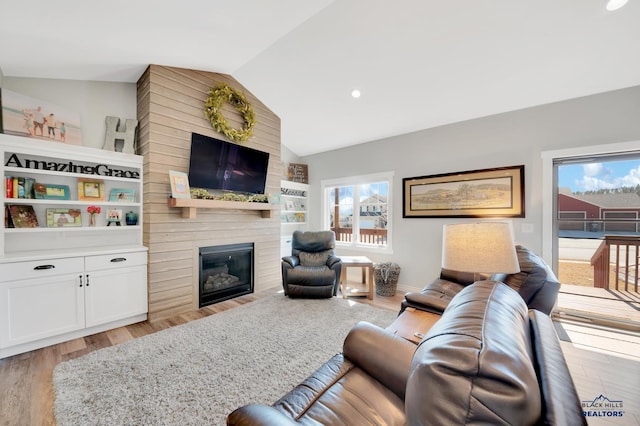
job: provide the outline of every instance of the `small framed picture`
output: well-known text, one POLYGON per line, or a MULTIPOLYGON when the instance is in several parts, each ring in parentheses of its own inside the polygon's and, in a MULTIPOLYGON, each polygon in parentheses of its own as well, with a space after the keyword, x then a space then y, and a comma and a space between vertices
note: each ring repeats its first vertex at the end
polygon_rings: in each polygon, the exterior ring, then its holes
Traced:
POLYGON ((169 174, 172 196, 172 198, 191 198, 188 176, 187 173, 170 170, 169 174))
POLYGON ((135 189, 129 189, 115 188, 110 191, 109 202, 135 202, 135 189))
POLYGON ((47 227, 76 227, 82 226, 81 217, 81 210, 79 209, 46 208, 47 227))
POLYGON ((293 201, 291 200, 286 200, 285 204, 286 210, 295 210, 295 205, 293 201))
POLYGON ((65 185, 57 185, 41 183, 35 183, 33 186, 34 195, 36 199, 47 199, 70 200, 70 191, 69 186, 65 185))
POLYGON ((36 214, 32 205, 9 205, 9 213, 13 224, 15 228, 34 228, 39 226, 36 214))
POLYGON ((86 201, 104 201, 106 197, 103 180, 96 179, 78 178, 78 199, 86 201))
POLYGON ((117 225, 118 226, 122 225, 121 224, 122 214, 122 210, 118 209, 107 209, 106 216, 107 227, 108 225, 109 227, 112 223, 117 225))

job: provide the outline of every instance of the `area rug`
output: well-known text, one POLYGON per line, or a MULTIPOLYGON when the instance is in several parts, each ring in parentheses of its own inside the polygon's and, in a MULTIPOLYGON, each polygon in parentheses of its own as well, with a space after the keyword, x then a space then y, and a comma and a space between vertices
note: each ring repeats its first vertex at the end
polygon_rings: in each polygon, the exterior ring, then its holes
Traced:
POLYGON ((358 321, 363 320, 385 327, 395 319, 397 312, 338 298, 313 300, 288 298, 277 294, 211 316, 111 347, 102 349, 59 365, 54 369, 55 413, 58 425, 224 425, 226 416, 237 407, 249 403, 272 404, 335 354, 340 352, 347 333, 358 321))

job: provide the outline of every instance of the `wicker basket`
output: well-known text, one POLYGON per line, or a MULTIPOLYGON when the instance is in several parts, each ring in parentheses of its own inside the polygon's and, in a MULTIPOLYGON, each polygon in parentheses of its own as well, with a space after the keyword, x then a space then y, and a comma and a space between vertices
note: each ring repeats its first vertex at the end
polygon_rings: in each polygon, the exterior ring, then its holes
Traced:
POLYGON ((376 294, 382 296, 394 296, 397 288, 399 274, 400 272, 400 268, 397 264, 389 262, 376 264, 374 268, 374 278, 376 290, 376 294))

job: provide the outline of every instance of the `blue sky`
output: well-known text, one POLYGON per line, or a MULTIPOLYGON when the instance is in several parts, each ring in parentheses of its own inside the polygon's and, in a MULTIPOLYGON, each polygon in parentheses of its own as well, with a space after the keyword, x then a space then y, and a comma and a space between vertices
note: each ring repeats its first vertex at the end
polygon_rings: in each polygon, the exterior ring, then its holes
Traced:
POLYGON ((627 160, 623 161, 614 161, 597 163, 562 165, 558 170, 558 179, 559 187, 567 187, 571 188, 572 192, 581 192, 602 189, 606 189, 617 188, 627 186, 635 186, 640 184, 640 160, 627 160))

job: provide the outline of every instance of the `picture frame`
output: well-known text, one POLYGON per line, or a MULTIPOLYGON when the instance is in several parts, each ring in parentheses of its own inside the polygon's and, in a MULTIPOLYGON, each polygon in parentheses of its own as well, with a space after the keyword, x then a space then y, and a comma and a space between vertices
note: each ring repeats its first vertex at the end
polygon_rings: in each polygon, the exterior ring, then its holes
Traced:
POLYGON ((187 173, 170 170, 169 173, 169 177, 171 189, 172 198, 191 198, 188 176, 187 173))
POLYGON ((78 200, 87 201, 105 201, 106 197, 104 186, 104 181, 100 179, 86 178, 78 178, 77 182, 78 188, 78 200))
POLYGON ((122 225, 121 224, 122 216, 122 211, 121 209, 117 209, 109 208, 106 212, 106 218, 107 226, 110 226, 111 224, 115 224, 118 226, 122 225))
POLYGON ((30 138, 74 145, 82 145, 81 114, 51 102, 29 96, 3 88, 2 93, 2 120, 3 133, 30 138))
POLYGON ((82 226, 82 215, 80 209, 52 208, 46 208, 46 217, 47 227, 78 227, 82 226))
POLYGON ((33 186, 34 195, 35 199, 47 199, 66 200, 70 200, 70 190, 69 186, 65 185, 48 184, 36 182, 33 186))
POLYGON ((119 188, 111 189, 109 199, 110 202, 135 202, 135 189, 119 188))
POLYGON ((293 163, 288 164, 287 179, 288 180, 293 182, 297 182, 307 184, 308 182, 308 164, 293 163))
POLYGON ((291 200, 286 200, 285 203, 285 209, 288 210, 295 210, 295 205, 293 201, 291 200))
POLYGON ((525 217, 525 204, 524 165, 475 170, 426 176, 403 178, 403 218, 476 218, 525 217))
POLYGON ((39 227, 37 216, 32 205, 8 205, 9 212, 13 226, 16 228, 35 228, 39 227))

